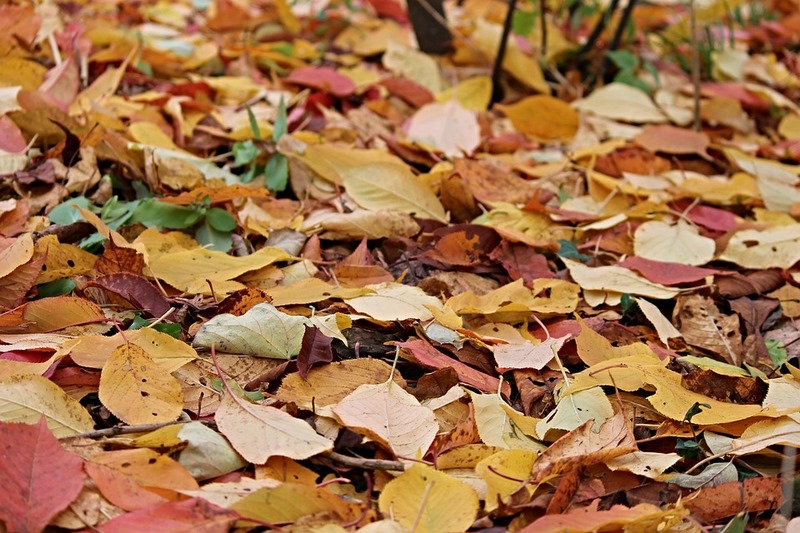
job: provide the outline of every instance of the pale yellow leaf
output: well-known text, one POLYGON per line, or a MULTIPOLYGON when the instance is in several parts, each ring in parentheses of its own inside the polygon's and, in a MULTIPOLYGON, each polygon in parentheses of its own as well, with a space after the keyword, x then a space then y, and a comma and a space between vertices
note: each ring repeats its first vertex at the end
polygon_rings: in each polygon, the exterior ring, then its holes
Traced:
POLYGON ((611 291, 660 299, 666 299, 673 298, 680 293, 680 290, 652 282, 630 270, 616 266, 589 267, 581 263, 567 259, 561 258, 568 269, 572 278, 584 289, 594 290, 611 291))
POLYGON ((766 229, 762 231, 751 229, 742 230, 735 233, 729 240, 726 248, 719 257, 720 260, 729 261, 745 268, 754 269, 763 269, 775 267, 787 269, 794 265, 800 258, 800 223, 787 226, 780 226, 766 229))
POLYGON ((13 376, 0 381, 0 419, 4 422, 35 424, 44 415, 48 427, 57 438, 94 430, 94 422, 87 410, 76 400, 69 396, 59 387, 47 378, 36 375, 27 374, 13 376))
POLYGON ((386 516, 391 517, 407 529, 420 533, 445 533, 466 531, 477 517, 479 502, 477 494, 471 487, 446 474, 426 465, 415 463, 412 467, 386 485, 378 500, 379 510, 386 516))
POLYGON ((304 421, 274 407, 254 404, 240 398, 235 398, 226 393, 215 415, 215 420, 221 433, 226 436, 238 453, 248 461, 257 464, 264 464, 270 457, 278 455, 295 459, 304 459, 332 449, 333 443, 315 432, 313 428, 304 421))
POLYGON ((594 420, 592 427, 594 431, 598 430, 602 423, 613 416, 614 411, 608 398, 600 387, 595 387, 571 395, 562 397, 558 402, 555 410, 551 412, 548 416, 537 424, 536 432, 540 437, 545 438, 549 430, 563 430, 570 431, 575 429, 590 420, 594 420))
POLYGON ((308 320, 304 317, 289 315, 280 311, 268 303, 259 303, 242 315, 219 314, 201 326, 195 335, 193 346, 211 349, 214 345, 218 351, 247 355, 287 359, 299 353, 308 320))
POLYGON ((339 147, 328 143, 306 146, 304 154, 290 154, 310 166, 317 174, 330 181, 343 184, 347 192, 357 204, 368 210, 379 211, 387 209, 395 210, 424 218, 432 218, 443 222, 447 220, 443 206, 435 194, 414 175, 409 167, 399 158, 377 150, 362 150, 339 147))
POLYGON ((800 191, 797 187, 800 182, 798 175, 800 167, 792 167, 776 162, 749 156, 735 149, 727 149, 723 151, 728 159, 740 169, 755 178, 762 198, 767 208, 774 211, 789 212, 794 204, 800 203, 800 191))
POLYGON ((605 464, 612 470, 623 470, 652 479, 656 479, 683 458, 676 453, 668 453, 646 452, 637 450, 625 455, 619 456, 606 461, 605 464))
POLYGON ((684 220, 680 219, 672 225, 662 221, 649 221, 642 224, 637 228, 634 234, 634 249, 637 256, 656 261, 665 261, 687 265, 696 266, 706 264, 713 258, 715 250, 715 241, 707 237, 701 236, 698 229, 684 220))
POLYGON ((197 352, 189 345, 169 335, 150 328, 137 329, 115 334, 111 337, 98 335, 84 335, 71 340, 63 344, 59 351, 64 354, 69 354, 76 364, 91 368, 103 368, 107 360, 116 348, 129 342, 140 347, 163 372, 171 373, 197 358, 197 352))
POLYGON ((639 308, 648 320, 655 328, 661 342, 668 346, 668 342, 670 338, 682 337, 682 335, 669 320, 662 313, 657 306, 644 299, 634 297, 633 300, 638 304, 639 308))
POLYGON ((432 410, 421 405, 417 399, 394 382, 390 381, 386 383, 361 385, 332 408, 334 413, 344 425, 390 448, 397 457, 418 458, 425 454, 440 429, 432 410))
POLYGON ((183 406, 183 398, 179 382, 169 374, 162 371, 142 348, 134 344, 123 344, 114 350, 100 373, 99 397, 104 406, 120 419, 131 425, 167 422, 175 420, 181 413, 183 406))
POLYGON ((616 82, 590 92, 589 96, 572 104, 578 109, 589 112, 602 117, 634 123, 660 123, 667 122, 667 118, 653 102, 647 94, 640 90, 622 83, 616 82))
POLYGON ((445 86, 439 69, 439 65, 433 57, 413 48, 390 41, 382 58, 383 65, 391 72, 399 76, 413 80, 433 93, 439 93, 445 86))
POLYGON ((332 210, 320 210, 312 212, 309 216, 304 219, 301 231, 308 232, 319 229, 323 231, 319 235, 321 239, 342 240, 359 240, 365 237, 371 240, 389 237, 411 237, 419 233, 420 227, 409 214, 394 210, 371 211, 362 209, 358 209, 352 212, 342 213, 332 210))
MULTIPOLYGON (((481 394, 470 392, 471 397, 474 408, 474 417, 482 443, 504 449, 524 449, 536 451, 541 451, 547 447, 529 437, 520 427, 507 412, 506 408, 511 410, 498 394, 481 394)), ((536 420, 524 416, 535 424, 536 420)))
POLYGON ((530 341, 525 341, 518 343, 502 344, 494 346, 492 349, 498 367, 505 369, 518 368, 531 368, 539 370, 552 360, 563 345, 570 337, 569 335, 561 337, 551 337, 537 344, 530 341))
POLYGON ((346 299, 345 302, 358 312, 368 315, 377 320, 387 321, 416 319, 421 321, 430 320, 433 316, 428 306, 438 309, 442 309, 442 304, 439 299, 429 295, 417 287, 396 283, 389 282, 366 286, 375 293, 346 299))
POLYGON ((464 155, 470 155, 481 143, 480 127, 475 113, 464 108, 455 100, 450 100, 444 103, 437 102, 424 105, 412 116, 408 125, 407 134, 410 139, 431 147, 441 152, 446 156, 452 158, 464 155))
POLYGON ((290 284, 276 286, 265 291, 272 299, 272 303, 276 306, 299 305, 314 303, 332 298, 347 299, 373 293, 372 289, 360 288, 351 288, 337 287, 317 278, 312 277, 302 279, 290 284))

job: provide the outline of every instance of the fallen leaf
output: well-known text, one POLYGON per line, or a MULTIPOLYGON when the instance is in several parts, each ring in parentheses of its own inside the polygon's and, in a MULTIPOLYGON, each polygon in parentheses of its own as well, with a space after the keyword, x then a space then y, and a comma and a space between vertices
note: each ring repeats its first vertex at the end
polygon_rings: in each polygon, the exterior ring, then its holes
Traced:
POLYGON ((379 507, 382 513, 391 516, 405 528, 421 532, 464 531, 470 527, 477 516, 479 503, 477 495, 471 487, 444 473, 422 464, 416 463, 402 474, 388 483, 379 497, 379 507))

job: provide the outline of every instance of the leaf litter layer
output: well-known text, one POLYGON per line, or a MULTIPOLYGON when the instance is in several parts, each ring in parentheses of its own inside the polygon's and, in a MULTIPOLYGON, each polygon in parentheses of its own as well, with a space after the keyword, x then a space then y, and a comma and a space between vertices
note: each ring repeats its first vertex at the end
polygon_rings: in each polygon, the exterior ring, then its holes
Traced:
POLYGON ((225 531, 282 528, 288 531, 704 531, 714 527, 792 532, 800 410, 800 273, 800 93, 800 20, 797 2, 704 2, 692 11, 659 2, 618 8, 559 2, 517 5, 512 17, 500 0, 446 2, 440 14, 428 2, 246 1, 37 4, 22 1, 0 7, 0 517, 8 531, 83 530, 225 531), (492 72, 506 20, 511 31, 499 69, 492 72))

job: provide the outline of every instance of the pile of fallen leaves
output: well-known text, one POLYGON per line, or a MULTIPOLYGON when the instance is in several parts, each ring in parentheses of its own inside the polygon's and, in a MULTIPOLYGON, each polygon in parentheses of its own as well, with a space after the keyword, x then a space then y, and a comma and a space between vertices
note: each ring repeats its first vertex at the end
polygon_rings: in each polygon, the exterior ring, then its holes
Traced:
POLYGON ((392 0, 241 0, 18 2, 0 5, 0 518, 9 532, 61 529, 112 532, 283 528, 288 531, 700 531, 715 523, 731 531, 800 529, 794 520, 795 449, 800 445, 800 268, 800 19, 797 2, 697 1, 695 11, 651 2, 622 15, 593 4, 529 2, 518 6, 503 62, 502 101, 492 104, 492 69, 508 6, 499 0, 444 3, 453 51, 439 57, 420 52, 404 6, 392 0))

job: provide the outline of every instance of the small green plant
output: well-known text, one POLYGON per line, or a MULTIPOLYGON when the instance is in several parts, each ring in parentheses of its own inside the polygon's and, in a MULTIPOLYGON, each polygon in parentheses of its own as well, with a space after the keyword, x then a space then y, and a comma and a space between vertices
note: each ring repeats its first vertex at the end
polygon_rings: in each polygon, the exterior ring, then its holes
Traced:
MULTIPOLYGON (((270 191, 279 192, 285 190, 288 180, 288 160, 284 155, 276 152, 272 153, 265 165, 260 165, 260 159, 265 150, 261 132, 254 114, 251 108, 247 107, 249 122, 254 138, 234 143, 232 150, 234 157, 234 166, 247 168, 240 178, 242 182, 249 183, 259 176, 264 176, 264 184, 270 191)), ((283 97, 281 97, 272 134, 273 144, 277 144, 280 138, 287 133, 287 116, 286 107, 283 97)))
MULTIPOLYGON (((652 93, 653 89, 644 81, 637 76, 637 72, 642 64, 638 56, 634 55, 630 50, 617 50, 607 52, 606 55, 617 68, 618 70, 613 80, 639 89, 648 94, 652 93)), ((658 81, 658 73, 654 66, 649 62, 645 62, 644 66, 658 81)))

